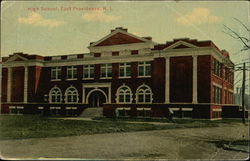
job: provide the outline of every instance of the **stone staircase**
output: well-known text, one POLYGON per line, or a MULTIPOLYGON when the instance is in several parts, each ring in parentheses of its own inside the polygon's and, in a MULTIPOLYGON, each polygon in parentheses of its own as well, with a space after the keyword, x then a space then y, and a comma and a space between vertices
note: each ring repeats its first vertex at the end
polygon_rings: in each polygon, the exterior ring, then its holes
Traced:
POLYGON ((90 107, 92 108, 87 108, 81 113, 80 117, 102 117, 103 115, 103 108, 101 107, 90 107))

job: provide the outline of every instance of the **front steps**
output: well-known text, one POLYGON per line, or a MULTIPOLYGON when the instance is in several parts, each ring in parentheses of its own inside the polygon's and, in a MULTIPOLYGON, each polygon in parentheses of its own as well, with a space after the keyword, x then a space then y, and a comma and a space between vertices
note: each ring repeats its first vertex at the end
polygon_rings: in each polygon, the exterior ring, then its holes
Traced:
POLYGON ((80 116, 81 117, 102 117, 103 115, 103 108, 101 107, 92 107, 90 108, 86 108, 82 113, 80 116))

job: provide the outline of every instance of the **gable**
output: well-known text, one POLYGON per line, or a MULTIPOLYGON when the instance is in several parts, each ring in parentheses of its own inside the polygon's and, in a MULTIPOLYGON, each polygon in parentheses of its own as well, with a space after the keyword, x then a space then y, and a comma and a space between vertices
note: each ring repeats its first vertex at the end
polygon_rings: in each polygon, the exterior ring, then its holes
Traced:
POLYGON ((198 48, 198 46, 192 44, 181 40, 165 48, 164 50, 171 49, 177 49, 192 48, 198 48))
POLYGON ((14 54, 14 55, 9 57, 6 61, 6 62, 17 61, 24 61, 28 60, 28 59, 24 57, 19 55, 20 54, 14 54))
POLYGON ((190 47, 182 44, 180 45, 179 45, 173 48, 174 49, 179 49, 186 48, 190 48, 190 47))
POLYGON ((118 45, 125 44, 138 43, 145 42, 141 40, 126 34, 119 32, 106 39, 102 41, 95 45, 93 46, 103 46, 118 45))

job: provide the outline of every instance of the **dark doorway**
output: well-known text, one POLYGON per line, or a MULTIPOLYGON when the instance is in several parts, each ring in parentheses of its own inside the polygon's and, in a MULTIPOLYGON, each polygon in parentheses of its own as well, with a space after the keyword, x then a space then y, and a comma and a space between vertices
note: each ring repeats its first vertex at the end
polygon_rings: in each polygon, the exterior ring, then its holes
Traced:
POLYGON ((95 91, 90 94, 88 99, 89 107, 102 107, 103 103, 106 103, 106 99, 104 94, 102 92, 98 91, 95 91))

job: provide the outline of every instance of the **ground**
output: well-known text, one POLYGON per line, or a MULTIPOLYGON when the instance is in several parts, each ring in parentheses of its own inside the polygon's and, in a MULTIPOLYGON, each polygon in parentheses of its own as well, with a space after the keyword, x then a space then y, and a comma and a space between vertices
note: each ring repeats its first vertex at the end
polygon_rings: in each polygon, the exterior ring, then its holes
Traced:
POLYGON ((225 150, 217 144, 223 141, 249 140, 249 127, 238 122, 231 123, 221 123, 218 127, 200 128, 182 128, 147 131, 128 132, 110 133, 74 136, 60 137, 41 138, 6 140, 0 140, 2 158, 20 158, 24 159, 31 158, 74 158, 97 159, 131 159, 135 158, 140 159, 227 159, 225 160, 232 159, 234 160, 239 159, 244 159, 248 157, 248 153, 241 151, 229 150, 225 150))

